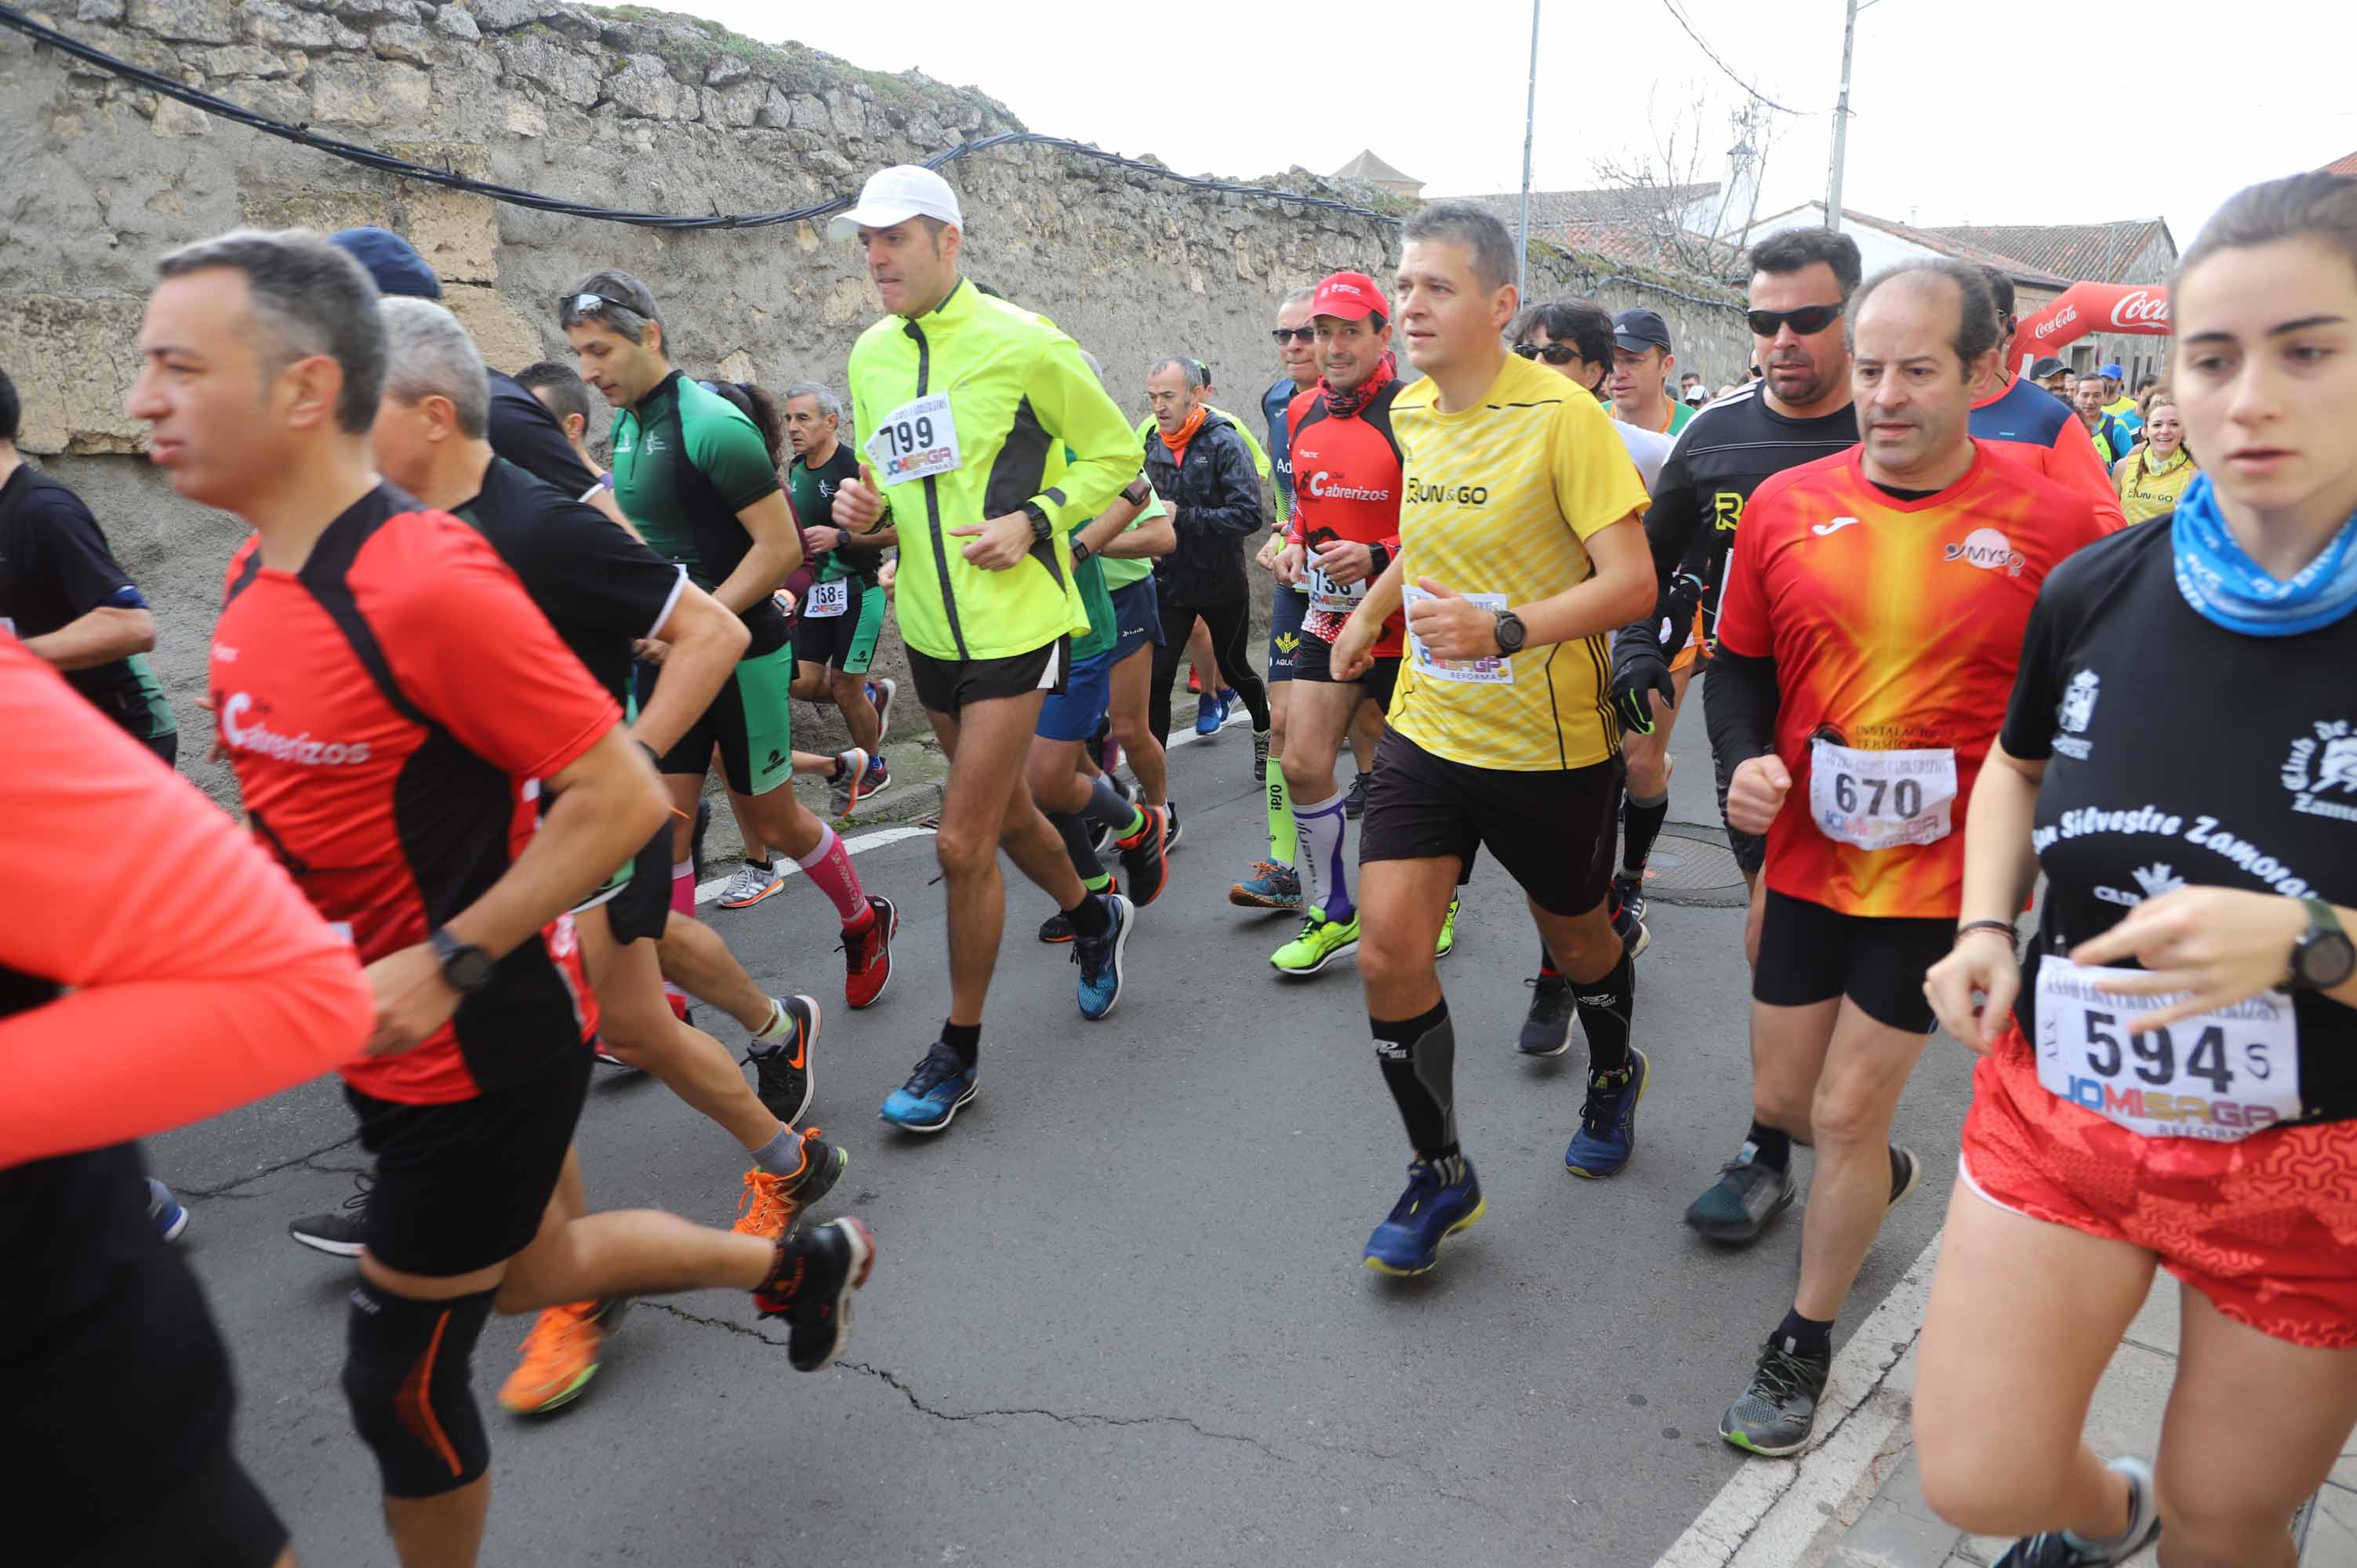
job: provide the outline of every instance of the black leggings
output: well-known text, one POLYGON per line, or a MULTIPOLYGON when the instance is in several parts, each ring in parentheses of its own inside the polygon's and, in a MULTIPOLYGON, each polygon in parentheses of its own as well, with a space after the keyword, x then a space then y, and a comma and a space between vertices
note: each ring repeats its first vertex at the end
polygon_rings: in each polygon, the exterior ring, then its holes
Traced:
POLYGON ((1255 732, 1270 730, 1271 719, 1265 686, 1248 659, 1251 607, 1248 600, 1201 607, 1175 605, 1166 600, 1161 604, 1162 641, 1155 650, 1149 711, 1150 725, 1157 741, 1167 744, 1170 725, 1172 683, 1199 617, 1209 631, 1220 675, 1230 682, 1251 713, 1255 732))

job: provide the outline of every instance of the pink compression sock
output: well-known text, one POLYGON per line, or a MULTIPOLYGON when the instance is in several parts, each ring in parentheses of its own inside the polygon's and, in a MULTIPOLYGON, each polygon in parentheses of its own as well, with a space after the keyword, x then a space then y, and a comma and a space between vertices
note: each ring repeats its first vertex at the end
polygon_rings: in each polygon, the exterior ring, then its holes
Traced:
POLYGON ((671 906, 673 912, 691 918, 694 917, 696 898, 693 860, 676 863, 672 870, 671 906))
POLYGON ((840 838, 830 826, 821 823, 821 839, 809 854, 796 858, 796 864, 834 903, 845 929, 861 929, 875 918, 840 838))

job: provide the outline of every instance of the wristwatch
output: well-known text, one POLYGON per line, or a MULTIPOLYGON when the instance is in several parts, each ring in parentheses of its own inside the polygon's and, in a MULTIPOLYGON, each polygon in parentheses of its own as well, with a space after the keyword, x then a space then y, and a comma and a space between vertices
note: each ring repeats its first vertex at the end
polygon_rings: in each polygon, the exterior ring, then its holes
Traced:
POLYGON ((447 984, 462 996, 480 992, 492 979, 497 962, 484 949, 460 941, 446 929, 437 927, 429 933, 428 940, 441 964, 441 973, 447 984))
POLYGON ((1073 564, 1076 567, 1085 563, 1090 557, 1092 553, 1084 539, 1074 537, 1071 542, 1071 548, 1073 564))
POLYGON ((2357 970, 2357 946, 2342 928, 2331 905, 2321 899, 2304 899, 2311 923, 2292 949, 2288 987, 2295 991, 2325 991, 2346 983, 2357 970))
POLYGON ((1050 538, 1053 531, 1053 524, 1048 516, 1036 501, 1026 501, 1020 509, 1030 520, 1033 538, 1038 542, 1045 542, 1050 538))
POLYGON ((1511 610, 1494 611, 1495 627, 1494 637, 1501 654, 1510 655, 1519 651, 1524 645, 1527 634, 1524 623, 1511 610))

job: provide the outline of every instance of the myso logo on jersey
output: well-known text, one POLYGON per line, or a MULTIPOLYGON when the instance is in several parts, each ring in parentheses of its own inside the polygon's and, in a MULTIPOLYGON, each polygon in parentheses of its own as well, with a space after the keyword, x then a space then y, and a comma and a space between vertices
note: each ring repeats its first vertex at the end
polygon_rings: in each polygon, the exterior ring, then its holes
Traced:
POLYGON ((1951 563, 1960 561, 1983 570, 2003 570, 2010 576, 2019 576, 2026 564, 2026 556, 2013 550, 2006 533, 1992 528, 1979 528, 1970 532, 1961 543, 1950 543, 1944 546, 1944 560, 1951 563))
POLYGON ((223 739, 231 747, 307 767, 334 767, 365 763, 371 750, 367 742, 341 743, 315 740, 307 731, 289 736, 271 730, 256 714, 256 704, 249 693, 239 692, 229 696, 221 705, 219 724, 223 739))

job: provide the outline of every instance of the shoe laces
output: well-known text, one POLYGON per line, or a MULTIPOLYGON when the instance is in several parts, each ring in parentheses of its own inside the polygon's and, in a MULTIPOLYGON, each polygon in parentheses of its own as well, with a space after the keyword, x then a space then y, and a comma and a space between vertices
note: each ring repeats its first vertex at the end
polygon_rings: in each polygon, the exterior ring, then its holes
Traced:
POLYGON ((871 920, 867 926, 857 931, 844 931, 836 950, 845 953, 847 965, 855 972, 864 972, 875 962, 881 952, 885 917, 871 905, 871 920))
POLYGON ((354 1173, 354 1182, 355 1191, 340 1204, 341 1208, 357 1213, 364 1211, 373 1187, 373 1177, 364 1173, 354 1173))
POLYGON ((910 1094, 921 1097, 941 1085, 963 1076, 965 1070, 963 1064, 945 1044, 937 1043, 916 1066, 906 1089, 910 1094))
POLYGON ((1811 1360, 1796 1352, 1784 1349, 1771 1337, 1765 1345, 1753 1380, 1754 1391, 1778 1401, 1797 1393, 1805 1393, 1816 1380, 1817 1369, 1811 1360))
POLYGON ((743 1234, 781 1235, 788 1228, 799 1205, 785 1188, 789 1178, 757 1169, 745 1173, 742 1195, 734 1230, 743 1234))

